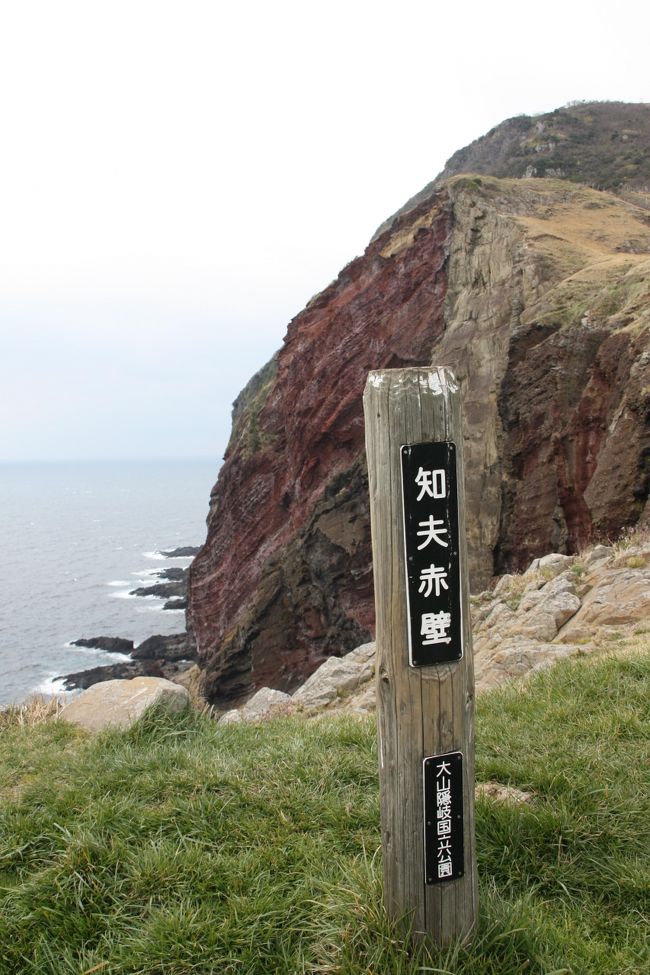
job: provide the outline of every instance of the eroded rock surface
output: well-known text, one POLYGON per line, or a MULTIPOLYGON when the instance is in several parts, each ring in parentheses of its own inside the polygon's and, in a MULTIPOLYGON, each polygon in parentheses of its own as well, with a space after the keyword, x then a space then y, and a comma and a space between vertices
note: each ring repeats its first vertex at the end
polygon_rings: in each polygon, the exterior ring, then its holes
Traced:
MULTIPOLYGON (((463 385, 468 546, 472 589, 480 592, 495 574, 521 572, 537 556, 575 552, 594 539, 613 536, 647 517, 650 445, 650 224, 646 210, 613 196, 568 183, 457 177, 399 218, 290 324, 283 348, 237 400, 231 442, 211 500, 207 540, 190 569, 188 624, 195 637, 209 700, 221 706, 242 700, 263 685, 291 692, 331 654, 341 654, 372 637, 374 620, 361 395, 368 370, 431 363, 449 365, 463 385)), ((526 638, 551 642, 559 619, 575 606, 569 592, 531 620, 526 638)))
MULTIPOLYGON (((597 653, 619 648, 625 639, 644 639, 650 647, 650 534, 643 533, 630 547, 597 546, 580 557, 566 557, 557 552, 533 561, 525 573, 518 575, 508 574, 496 579, 493 588, 471 598, 472 627, 477 692, 483 692, 514 679, 522 678, 571 655, 597 653)), ((220 719, 225 723, 266 720, 280 714, 303 713, 307 716, 340 712, 367 713, 375 710, 375 643, 366 643, 340 658, 328 658, 291 697, 264 687, 243 708, 233 709, 220 719)))
POLYGON ((451 213, 449 194, 441 192, 414 216, 356 260, 290 324, 282 351, 238 401, 231 440, 211 501, 207 542, 191 564, 188 624, 196 638, 199 658, 206 675, 206 695, 217 704, 240 699, 264 684, 291 691, 329 655, 351 649, 370 637, 374 614, 361 395, 369 369, 425 364, 443 328, 451 213))

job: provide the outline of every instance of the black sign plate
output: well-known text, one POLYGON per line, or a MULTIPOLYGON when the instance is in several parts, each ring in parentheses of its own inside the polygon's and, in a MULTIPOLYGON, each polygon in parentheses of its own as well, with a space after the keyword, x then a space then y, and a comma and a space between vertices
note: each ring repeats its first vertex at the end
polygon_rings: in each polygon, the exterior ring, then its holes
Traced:
POLYGON ((458 505, 455 443, 446 441, 401 446, 407 600, 409 620, 409 661, 412 666, 433 665, 460 659, 463 652, 460 588, 458 520, 458 505))
POLYGON ((425 881, 427 885, 437 884, 461 877, 464 872, 462 763, 462 752, 454 752, 443 755, 424 758, 423 765, 424 791, 425 873, 425 881))

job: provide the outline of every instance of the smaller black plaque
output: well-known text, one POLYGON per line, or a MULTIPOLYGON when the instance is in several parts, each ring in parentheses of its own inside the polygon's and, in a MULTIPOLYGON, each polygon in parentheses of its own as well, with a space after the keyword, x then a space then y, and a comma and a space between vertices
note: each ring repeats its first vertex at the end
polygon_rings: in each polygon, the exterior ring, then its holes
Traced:
POLYGON ((463 803, 462 752, 453 752, 447 754, 425 758, 423 764, 424 798, 425 880, 427 885, 437 884, 461 877, 464 872, 463 803))

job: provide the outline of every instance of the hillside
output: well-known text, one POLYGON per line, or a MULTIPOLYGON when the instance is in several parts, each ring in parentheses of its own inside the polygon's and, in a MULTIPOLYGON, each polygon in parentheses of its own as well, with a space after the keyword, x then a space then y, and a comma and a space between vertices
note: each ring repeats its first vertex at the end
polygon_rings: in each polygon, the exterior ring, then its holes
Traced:
POLYGON ((636 189, 650 194, 650 158, 647 151, 650 140, 650 105, 614 102, 575 103, 535 117, 524 115, 510 119, 452 156, 438 178, 439 182, 463 172, 474 172, 506 177, 562 178, 595 188, 619 193, 636 189))
POLYGON ((438 176, 405 204, 398 212, 382 224, 377 235, 388 228, 396 216, 404 214, 429 197, 446 180, 461 173, 474 173, 506 178, 560 178, 621 195, 650 210, 650 105, 615 102, 574 103, 547 113, 534 116, 522 115, 506 120, 467 146, 454 153, 438 176))
POLYGON ((643 913, 648 910, 647 840, 650 757, 647 736, 648 654, 610 656, 597 662, 565 661, 526 684, 484 694, 477 708, 477 840, 480 893, 479 927, 473 946, 440 953, 421 946, 411 950, 383 912, 375 724, 372 718, 284 719, 257 726, 221 727, 205 715, 150 713, 128 732, 110 731, 91 739, 63 722, 21 727, 10 714, 0 714, 0 968, 1 975, 269 975, 445 972, 449 975, 622 975, 643 975, 650 959, 643 913))
POLYGON ((467 517, 472 589, 482 590, 494 574, 526 568, 531 559, 551 551, 572 552, 598 538, 612 537, 647 517, 650 389, 650 217, 644 209, 611 194, 559 180, 521 180, 458 176, 447 181, 431 197, 400 217, 291 322, 281 351, 238 400, 231 442, 211 499, 207 540, 191 567, 188 616, 210 699, 221 706, 244 698, 263 685, 292 690, 330 654, 339 654, 371 639, 374 619, 361 396, 368 370, 435 363, 451 366, 464 387, 467 517))

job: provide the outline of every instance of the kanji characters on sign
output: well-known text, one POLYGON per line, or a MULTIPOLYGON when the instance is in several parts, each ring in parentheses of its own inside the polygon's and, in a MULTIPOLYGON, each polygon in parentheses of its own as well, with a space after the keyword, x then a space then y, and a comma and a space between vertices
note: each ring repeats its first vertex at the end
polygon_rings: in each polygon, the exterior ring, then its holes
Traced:
POLYGON ((424 759, 424 808, 425 830, 425 876, 428 885, 454 879, 462 875, 464 868, 463 802, 463 761, 461 752, 453 752, 446 755, 429 757, 424 759))
POLYGON ((406 568, 409 611, 409 662, 414 666, 439 663, 459 659, 462 654, 458 552, 458 517, 456 483, 456 457, 455 444, 447 442, 408 445, 402 448, 402 476, 405 524, 406 568))
POLYGON ((443 761, 436 764, 436 795, 437 813, 436 832, 439 839, 437 850, 438 863, 437 867, 439 879, 451 875, 452 857, 451 834, 452 830, 451 807, 451 782, 448 763, 443 761))
POLYGON ((440 596, 441 588, 448 590, 447 577, 447 572, 443 567, 439 567, 432 564, 420 571, 420 584, 419 591, 426 598, 431 595, 433 587, 435 587, 435 595, 440 596))
POLYGON ((420 487, 420 492, 416 500, 420 501, 425 494, 433 498, 442 498, 446 497, 446 474, 444 469, 440 469, 432 471, 426 471, 420 466, 414 482, 420 487))
POLYGON ((451 618, 449 613, 440 612, 438 613, 422 614, 421 635, 423 636, 422 645, 428 645, 442 643, 449 643, 451 638, 447 636, 447 631, 451 624, 451 618))
POLYGON ((424 540, 418 547, 418 549, 423 549, 433 540, 439 545, 447 548, 449 543, 441 537, 447 534, 447 529, 441 519, 435 519, 431 515, 428 520, 419 522, 419 526, 422 530, 417 531, 417 536, 426 536, 424 540))

